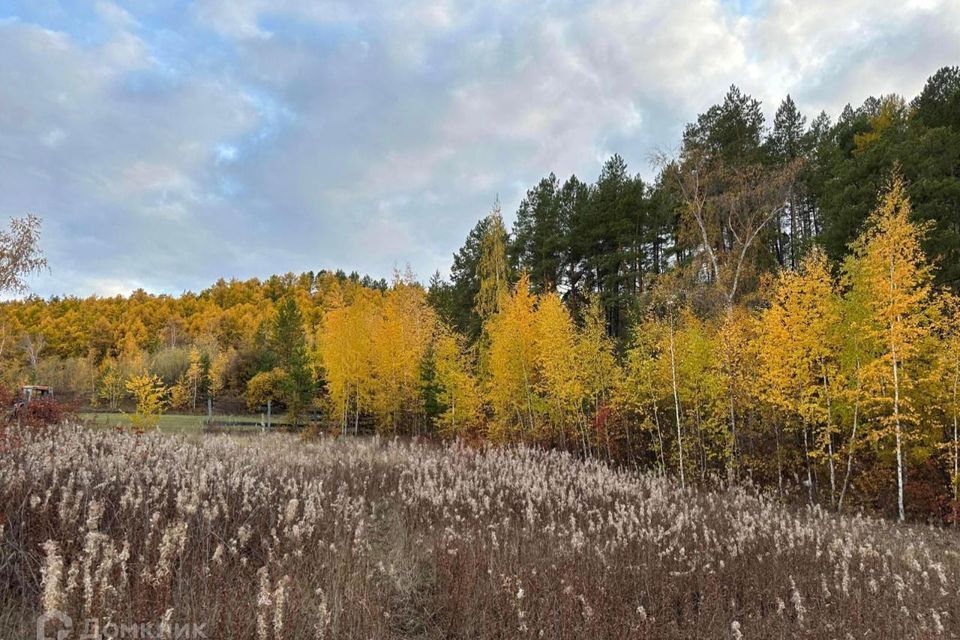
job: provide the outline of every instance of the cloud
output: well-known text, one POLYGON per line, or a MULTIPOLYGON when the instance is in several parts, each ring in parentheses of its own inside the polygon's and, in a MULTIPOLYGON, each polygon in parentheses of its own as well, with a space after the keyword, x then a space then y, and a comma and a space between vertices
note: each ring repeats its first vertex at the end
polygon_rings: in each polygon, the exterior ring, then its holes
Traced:
POLYGON ((810 116, 823 108, 835 116, 846 102, 858 103, 871 94, 898 92, 913 96, 936 68, 960 60, 960 5, 950 0, 917 0, 879 10, 869 0, 757 0, 747 3, 707 0, 505 2, 370 0, 308 3, 291 0, 198 0, 189 5, 151 0, 94 3, 89 11, 68 3, 22 1, 0 21, 0 215, 38 212, 45 220, 45 245, 54 271, 32 283, 37 293, 85 293, 136 284, 160 292, 202 288, 217 278, 325 268, 355 269, 379 277, 409 262, 421 278, 449 265, 450 255, 499 194, 509 219, 525 189, 549 171, 593 180, 606 156, 619 151, 636 171, 651 176, 648 159, 654 150, 676 146, 684 124, 719 100, 732 82, 761 99, 769 115, 788 91, 810 116))

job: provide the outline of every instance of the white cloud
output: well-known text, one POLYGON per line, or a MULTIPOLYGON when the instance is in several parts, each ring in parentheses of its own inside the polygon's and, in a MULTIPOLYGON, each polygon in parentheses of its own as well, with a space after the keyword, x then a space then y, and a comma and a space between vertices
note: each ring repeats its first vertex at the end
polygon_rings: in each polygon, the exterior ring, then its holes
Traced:
POLYGON ((54 128, 41 136, 41 142, 46 146, 53 148, 57 147, 66 137, 66 133, 60 128, 54 128))
POLYGON ((720 99, 732 82, 762 100, 769 115, 788 92, 810 116, 823 108, 835 116, 846 102, 859 103, 869 95, 896 91, 912 97, 936 68, 960 61, 960 4, 953 0, 916 0, 879 9, 872 0, 764 0, 750 3, 744 16, 721 0, 557 0, 553 2, 365 0, 307 3, 290 0, 199 0, 182 16, 159 12, 151 2, 94 5, 108 37, 92 39, 23 17, 0 24, 0 215, 37 211, 48 221, 47 240, 55 276, 37 281, 38 292, 87 291, 95 280, 142 283, 170 291, 202 287, 217 277, 339 267, 383 276, 408 261, 421 276, 448 265, 451 254, 499 192, 509 218, 525 188, 550 171, 593 180, 607 155, 619 151, 636 171, 651 175, 647 159, 655 149, 675 146, 685 123, 720 99))
POLYGON ((140 26, 139 22, 125 9, 114 3, 106 0, 98 0, 95 4, 95 10, 104 22, 116 28, 123 29, 135 28, 140 26))

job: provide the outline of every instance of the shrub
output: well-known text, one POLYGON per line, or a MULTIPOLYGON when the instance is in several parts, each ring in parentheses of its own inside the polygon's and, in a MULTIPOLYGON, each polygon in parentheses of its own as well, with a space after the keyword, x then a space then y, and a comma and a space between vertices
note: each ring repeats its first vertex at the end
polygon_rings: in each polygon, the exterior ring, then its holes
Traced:
POLYGON ((132 377, 126 384, 126 389, 133 397, 136 403, 135 413, 131 417, 131 422, 134 430, 141 433, 147 430, 155 428, 159 425, 160 418, 167 405, 167 391, 160 378, 154 375, 144 373, 132 377))

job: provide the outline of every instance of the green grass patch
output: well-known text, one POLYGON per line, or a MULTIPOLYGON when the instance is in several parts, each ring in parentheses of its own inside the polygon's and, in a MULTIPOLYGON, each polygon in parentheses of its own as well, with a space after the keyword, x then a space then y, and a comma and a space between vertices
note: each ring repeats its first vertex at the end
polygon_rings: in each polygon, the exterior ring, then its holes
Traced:
MULTIPOLYGON (((165 414, 160 417, 158 429, 161 433, 188 435, 202 433, 206 416, 191 414, 165 414)), ((131 418, 130 414, 115 412, 83 412, 77 415, 92 428, 109 429, 119 425, 126 427, 131 426, 131 418)), ((230 430, 244 430, 258 428, 260 420, 260 415, 214 415, 214 421, 228 423, 245 423, 241 424, 232 424, 223 429, 230 430)), ((285 422, 285 415, 273 416, 273 424, 285 422)))

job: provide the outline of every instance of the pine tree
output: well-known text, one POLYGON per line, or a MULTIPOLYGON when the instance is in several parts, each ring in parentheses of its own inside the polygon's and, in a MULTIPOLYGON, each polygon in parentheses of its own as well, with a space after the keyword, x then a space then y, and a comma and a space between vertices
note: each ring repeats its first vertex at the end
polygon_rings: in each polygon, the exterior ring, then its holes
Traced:
POLYGON ((940 68, 934 75, 929 78, 920 94, 911 104, 914 118, 928 128, 943 127, 951 127, 960 131, 960 67, 954 66, 940 68))
POLYGON ((588 202, 574 222, 571 237, 578 246, 576 252, 580 260, 585 293, 590 291, 598 293, 607 315, 607 326, 610 334, 622 338, 626 332, 626 311, 633 296, 641 291, 646 260, 644 250, 647 233, 648 204, 646 198, 646 188, 641 178, 629 176, 626 162, 616 153, 605 162, 595 185, 590 189, 588 202))
MULTIPOLYGON (((446 295, 449 297, 448 307, 434 307, 445 321, 455 330, 463 334, 472 341, 477 339, 481 332, 482 320, 477 312, 477 302, 480 290, 479 266, 483 241, 493 220, 489 215, 479 220, 469 233, 463 245, 453 257, 451 268, 451 279, 449 291, 446 295)), ((438 293, 443 290, 437 289, 438 293)))
POLYGON ((801 156, 804 151, 803 147, 806 119, 800 112, 792 98, 788 94, 778 108, 774 118, 773 127, 768 142, 771 148, 771 152, 778 161, 787 162, 801 156))
POLYGON ((588 237, 583 233, 589 228, 591 187, 573 175, 562 186, 557 197, 559 213, 562 228, 566 231, 561 280, 564 300, 575 317, 579 317, 579 309, 589 295, 589 284, 587 280, 585 261, 591 250, 588 237))
POLYGON ((560 187, 553 173, 541 180, 537 186, 527 192, 519 207, 513 229, 513 237, 510 248, 512 266, 529 274, 532 288, 537 293, 554 292, 562 279, 565 256, 564 246, 568 241, 560 198, 560 187))
POLYGON ((277 314, 273 324, 269 342, 270 349, 278 366, 286 372, 290 380, 291 392, 287 402, 288 417, 293 420, 294 424, 299 424, 313 397, 314 387, 313 375, 310 368, 302 313, 294 297, 288 295, 278 303, 277 314))
MULTIPOLYGON (((773 128, 767 142, 774 162, 784 167, 807 154, 805 147, 808 140, 805 134, 806 119, 800 112, 789 94, 781 104, 775 115, 773 128)), ((793 270, 798 267, 803 248, 807 242, 807 238, 802 231, 802 199, 796 191, 800 184, 795 184, 789 191, 786 206, 786 213, 788 217, 787 250, 783 249, 782 242, 784 234, 781 230, 782 225, 779 216, 775 221, 777 226, 776 249, 780 266, 788 263, 793 270)))

